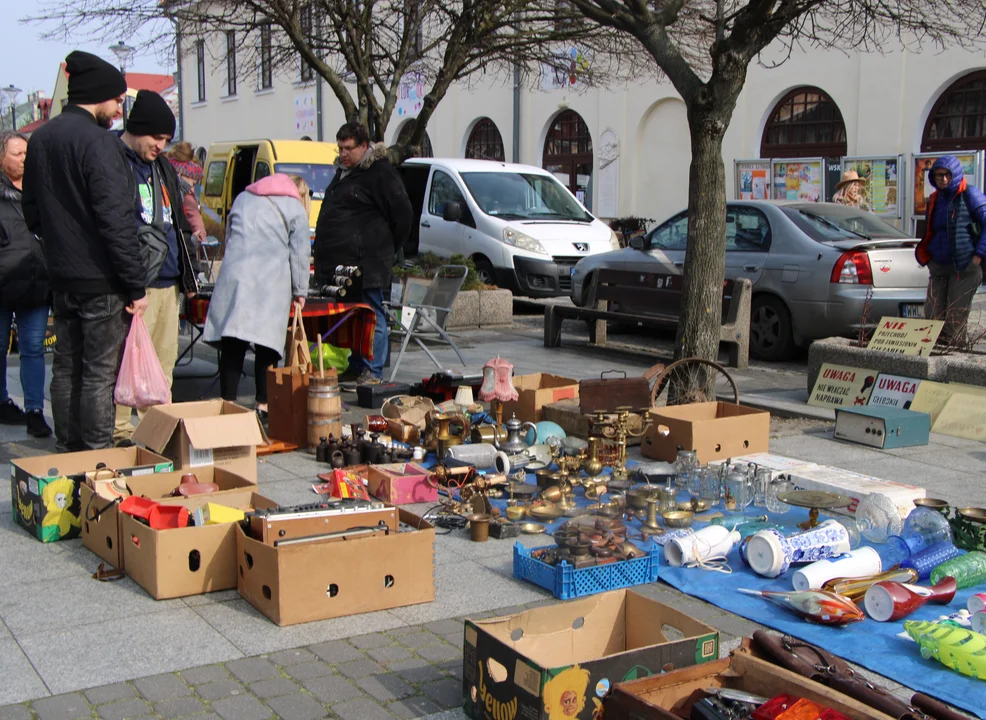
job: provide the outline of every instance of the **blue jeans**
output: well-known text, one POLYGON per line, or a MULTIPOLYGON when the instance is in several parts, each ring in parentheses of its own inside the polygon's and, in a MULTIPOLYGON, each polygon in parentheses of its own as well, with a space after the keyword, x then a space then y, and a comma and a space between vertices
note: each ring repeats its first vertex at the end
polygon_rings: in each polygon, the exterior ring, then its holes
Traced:
POLYGON ((367 368, 374 377, 382 378, 384 365, 386 361, 389 342, 389 330, 387 322, 387 316, 383 306, 384 298, 384 292, 382 288, 363 288, 361 302, 367 304, 373 309, 376 316, 376 324, 373 342, 373 361, 366 360, 355 351, 351 354, 349 362, 349 370, 358 373, 367 368))
POLYGON ((0 361, 0 403, 5 403, 9 398, 7 387, 7 352, 13 319, 16 315, 18 346, 20 357, 20 380, 24 396, 24 407, 25 411, 43 410, 46 368, 44 358, 44 343, 49 313, 47 305, 34 308, 14 310, 5 308, 0 309, 0 338, 5 338, 3 351, 0 361))

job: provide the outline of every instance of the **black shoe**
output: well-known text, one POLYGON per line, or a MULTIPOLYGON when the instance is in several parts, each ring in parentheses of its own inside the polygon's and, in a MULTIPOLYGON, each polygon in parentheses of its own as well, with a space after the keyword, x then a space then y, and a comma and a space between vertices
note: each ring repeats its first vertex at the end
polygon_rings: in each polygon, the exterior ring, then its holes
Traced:
POLYGON ((52 430, 48 425, 41 410, 26 411, 26 425, 28 434, 34 437, 42 438, 43 437, 48 437, 52 434, 52 430))
POLYGON ((264 410, 256 409, 256 414, 261 424, 264 428, 266 432, 268 425, 268 411, 264 410))
POLYGON ((114 442, 114 447, 119 448, 127 448, 134 447, 135 445, 134 441, 130 438, 122 438, 114 442))
POLYGON ((24 425, 26 421, 24 411, 13 402, 13 400, 8 398, 6 402, 0 405, 0 424, 9 425, 24 425))

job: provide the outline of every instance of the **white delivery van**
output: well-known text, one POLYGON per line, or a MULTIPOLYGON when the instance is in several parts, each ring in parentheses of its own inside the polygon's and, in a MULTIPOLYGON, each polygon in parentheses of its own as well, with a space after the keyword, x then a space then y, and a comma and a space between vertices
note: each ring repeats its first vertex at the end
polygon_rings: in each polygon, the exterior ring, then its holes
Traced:
POLYGON ((583 257, 620 248, 617 236, 607 225, 591 215, 555 177, 543 169, 532 166, 484 160, 445 158, 417 158, 406 161, 398 169, 413 204, 416 220, 406 248, 407 255, 431 252, 443 257, 461 254, 472 258, 482 279, 524 296, 537 297, 565 296, 570 292, 572 269, 583 257))

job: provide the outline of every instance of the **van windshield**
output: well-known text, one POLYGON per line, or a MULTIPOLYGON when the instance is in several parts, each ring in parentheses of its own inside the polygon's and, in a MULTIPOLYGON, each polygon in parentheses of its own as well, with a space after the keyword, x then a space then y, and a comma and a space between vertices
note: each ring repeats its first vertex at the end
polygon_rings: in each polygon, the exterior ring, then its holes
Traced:
POLYGON ((311 199, 320 201, 324 199, 325 190, 335 174, 336 165, 296 163, 276 163, 275 172, 301 176, 305 180, 311 191, 311 199))
POLYGON ((482 211, 488 215, 508 220, 533 220, 590 222, 594 219, 556 179, 549 175, 503 172, 466 172, 461 175, 469 191, 482 211))

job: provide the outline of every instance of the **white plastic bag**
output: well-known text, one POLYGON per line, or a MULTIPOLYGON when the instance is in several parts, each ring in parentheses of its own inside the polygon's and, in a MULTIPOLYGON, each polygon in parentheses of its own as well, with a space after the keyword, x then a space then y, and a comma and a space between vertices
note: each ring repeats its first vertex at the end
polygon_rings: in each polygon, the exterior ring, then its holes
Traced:
POLYGON ((171 392, 167 378, 162 368, 146 326, 141 316, 134 316, 126 342, 123 356, 114 394, 115 404, 140 409, 144 409, 151 406, 171 403, 171 392))

